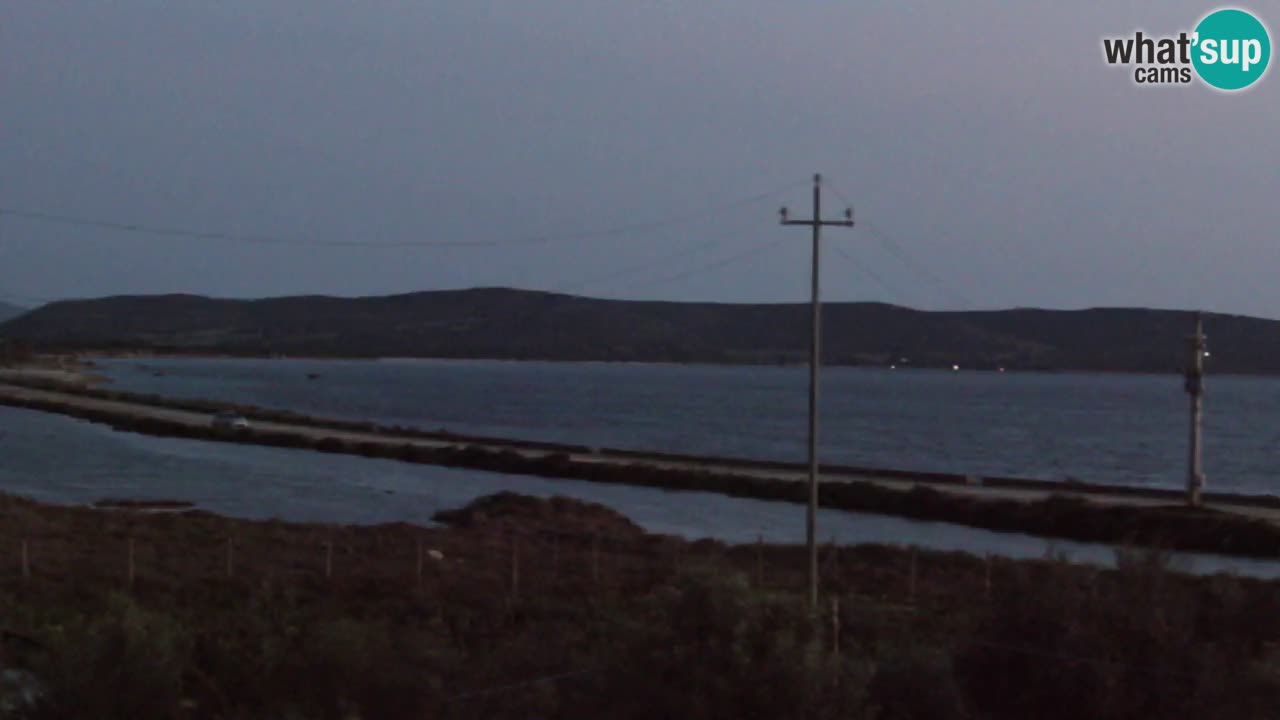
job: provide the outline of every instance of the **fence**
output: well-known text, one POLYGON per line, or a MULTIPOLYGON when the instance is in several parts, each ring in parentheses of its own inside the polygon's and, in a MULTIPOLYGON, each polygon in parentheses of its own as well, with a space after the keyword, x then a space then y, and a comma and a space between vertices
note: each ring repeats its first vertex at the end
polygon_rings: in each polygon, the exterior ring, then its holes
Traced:
MULTIPOLYGON (((0 589, 34 596, 108 588, 147 597, 255 587, 286 588, 310 597, 327 596, 343 602, 397 602, 429 613, 468 606, 515 619, 525 606, 558 609, 612 599, 625 601, 675 583, 682 574, 704 568, 734 573, 758 590, 785 595, 803 604, 807 569, 803 547, 752 543, 735 545, 648 535, 615 521, 594 525, 551 517, 495 518, 448 530, 399 524, 362 527, 231 521, 206 514, 169 515, 0 505, 0 589)), ((877 546, 827 546, 821 548, 823 642, 836 657, 877 636, 889 645, 899 641, 912 623, 929 624, 931 615, 958 605, 980 606, 1013 587, 1014 576, 1036 566, 1000 559, 877 546)), ((1091 646, 1072 652, 1047 644, 1021 644, 1002 636, 965 635, 962 642, 1034 661, 1051 660, 1065 667, 1087 664, 1164 676, 1186 676, 1178 664, 1149 666, 1090 654, 1091 646)), ((602 672, 595 667, 549 661, 544 673, 500 672, 475 677, 449 701, 464 703, 602 672)), ((1073 568, 1069 580, 1074 582, 1097 570, 1073 568)), ((619 614, 607 620, 631 622, 632 615, 619 614)))
MULTIPOLYGON (((63 584, 107 586, 140 592, 169 591, 220 583, 292 585, 335 593, 427 594, 465 591, 478 597, 518 602, 525 598, 574 598, 641 593, 674 581, 685 571, 708 567, 740 574, 755 588, 792 593, 805 587, 803 548, 758 542, 733 546, 709 540, 694 542, 614 528, 563 528, 554 520, 496 520, 457 529, 425 528, 403 524, 363 527, 238 522, 201 515, 148 516, 97 511, 105 522, 81 522, 75 529, 43 527, 1 515, 0 584, 51 587, 63 584)), ((820 548, 820 572, 823 591, 869 593, 886 602, 904 604, 935 600, 955 592, 991 595, 994 568, 1009 561, 872 546, 839 547, 831 543, 820 548)))

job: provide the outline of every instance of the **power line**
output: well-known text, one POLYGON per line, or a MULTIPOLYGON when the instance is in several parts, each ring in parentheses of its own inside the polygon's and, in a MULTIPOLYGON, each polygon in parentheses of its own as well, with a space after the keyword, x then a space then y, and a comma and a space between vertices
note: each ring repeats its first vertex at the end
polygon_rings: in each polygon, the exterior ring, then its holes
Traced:
POLYGON ((441 247, 470 248, 527 245, 574 241, 651 231, 688 222, 768 199, 797 186, 803 182, 794 182, 769 191, 714 206, 654 220, 559 235, 548 235, 485 241, 371 241, 305 239, 263 235, 248 235, 120 222, 69 215, 0 208, 0 215, 42 222, 97 228, 138 234, 198 240, 216 240, 245 243, 334 247, 383 248, 437 248, 441 247))
POLYGON ((782 244, 786 241, 782 239, 774 239, 767 242, 753 245, 739 252, 714 262, 692 268, 688 270, 637 285, 627 286, 631 289, 644 289, 673 282, 700 273, 714 271, 773 248, 782 244))
POLYGON ((964 306, 973 307, 975 303, 944 280, 930 270, 922 263, 912 257, 903 246, 884 233, 873 223, 865 220, 861 225, 874 237, 892 254, 905 265, 912 269, 919 275, 933 284, 936 289, 964 306))
POLYGON ((875 283, 888 295, 901 302, 905 302, 905 295, 892 287, 877 273, 872 270, 866 265, 860 262, 849 253, 838 243, 834 243, 832 246, 838 254, 846 260, 855 270, 871 280, 875 283))
POLYGON ((667 264, 673 261, 701 253, 724 244, 730 239, 740 235, 742 231, 736 230, 728 233, 723 233, 703 242, 667 255, 618 269, 599 276, 594 276, 558 285, 553 288, 550 292, 565 292, 587 286, 620 278, 655 267, 667 264))
MULTIPOLYGON (((641 272, 686 257, 702 253, 724 244, 742 232, 734 231, 713 238, 704 242, 671 254, 595 276, 560 284, 545 292, 562 293, 641 272)), ((637 285, 623 286, 638 289, 665 284, 702 272, 711 272, 782 244, 780 240, 751 246, 731 256, 637 285)), ((24 295, 0 290, 0 298, 24 302, 49 303, 67 299, 24 295)))
POLYGON ((0 291, 0 298, 21 302, 45 303, 56 302, 60 299, 57 298, 39 297, 17 294, 4 291, 0 291))
MULTIPOLYGON (((858 226, 865 229, 902 263, 931 283, 944 294, 959 302, 963 305, 971 307, 975 305, 972 301, 913 257, 904 247, 881 229, 873 222, 861 219, 858 226)), ((846 203, 850 202, 846 196, 833 184, 828 184, 832 191, 846 203)))

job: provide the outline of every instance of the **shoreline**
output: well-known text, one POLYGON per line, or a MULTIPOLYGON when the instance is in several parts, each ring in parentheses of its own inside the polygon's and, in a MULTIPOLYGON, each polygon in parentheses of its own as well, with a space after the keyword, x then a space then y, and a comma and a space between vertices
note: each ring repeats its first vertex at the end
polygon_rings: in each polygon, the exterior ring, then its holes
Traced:
MULTIPOLYGON (((179 397, 110 389, 111 379, 88 373, 68 373, 66 381, 55 377, 10 375, 7 379, 0 368, 0 382, 33 389, 69 393, 97 399, 119 401, 166 409, 208 414, 231 409, 251 420, 285 423, 309 428, 367 433, 390 437, 482 445, 500 448, 593 455, 605 460, 673 462, 757 471, 808 472, 806 463, 727 456, 710 456, 552 441, 459 433, 442 428, 431 430, 415 426, 387 425, 371 421, 313 416, 294 411, 229 401, 179 397)), ((959 473, 936 470, 905 469, 822 463, 823 475, 832 473, 907 481, 950 488, 993 489, 1104 495, 1181 502, 1186 497, 1183 489, 1140 485, 1120 485, 1083 481, 959 473)), ((1213 490, 1204 495, 1211 501, 1280 509, 1280 494, 1213 490)))
MULTIPOLYGON (((490 356, 387 356, 280 354, 268 354, 252 352, 178 352, 143 350, 69 350, 57 354, 91 362, 94 358, 127 360, 132 359, 274 360, 357 362, 463 362, 540 363, 599 365, 626 365, 690 367, 806 369, 808 365, 807 359, 784 363, 773 362, 672 360, 528 358, 490 356)), ((955 371, 948 365, 892 365, 865 363, 847 363, 823 360, 824 369, 855 369, 900 372, 922 371, 944 373, 971 373, 1016 375, 1099 375, 1124 376, 1181 377, 1181 371, 1057 368, 1022 368, 1014 366, 962 367, 955 371)), ((1215 377, 1280 378, 1280 373, 1214 372, 1215 377)))
POLYGON ((17 381, 49 382, 72 388, 87 388, 109 384, 113 381, 105 375, 94 372, 95 365, 92 360, 73 356, 54 355, 39 357, 33 361, 11 366, 0 365, 0 382, 17 381))
MULTIPOLYGON (((138 397, 86 387, 37 390, 38 381, 0 385, 0 404, 63 414, 141 434, 311 450, 520 475, 652 487, 675 491, 698 491, 803 504, 808 499, 802 472, 786 464, 686 458, 509 440, 487 440, 444 433, 397 431, 366 423, 332 422, 339 427, 316 426, 317 419, 279 412, 243 431, 227 432, 209 427, 209 411, 229 404, 157 399, 158 404, 146 404, 138 397)), ((821 505, 828 508, 899 516, 917 520, 948 522, 990 530, 1117 545, 1138 544, 1171 549, 1266 558, 1280 557, 1280 500, 1269 496, 1238 498, 1208 496, 1214 507, 1194 510, 1173 502, 1170 494, 1143 490, 1038 484, 993 478, 974 483, 939 474, 843 469, 826 466, 821 505)))

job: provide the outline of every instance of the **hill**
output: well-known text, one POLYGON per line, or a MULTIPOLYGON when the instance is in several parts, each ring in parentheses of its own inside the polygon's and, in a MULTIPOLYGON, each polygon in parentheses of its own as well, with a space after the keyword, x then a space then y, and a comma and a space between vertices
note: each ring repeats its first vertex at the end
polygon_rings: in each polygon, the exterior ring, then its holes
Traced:
POLYGON ((0 323, 1 323, 27 312, 28 309, 0 302, 0 323))
MULTIPOLYGON (((358 357, 396 356, 523 359, 745 363, 792 363, 807 358, 809 324, 807 304, 731 304, 606 300, 513 289, 472 289, 357 298, 304 296, 251 300, 228 300, 186 295, 135 296, 56 302, 0 324, 0 336, 50 349, 83 350, 139 349, 166 352, 200 352, 358 357)), ((921 311, 879 303, 831 303, 824 306, 824 360, 828 363, 986 368, 1170 372, 1182 369, 1193 320, 1190 312, 1127 308, 1077 310, 921 311)), ((1214 372, 1280 374, 1280 321, 1211 313, 1206 318, 1214 372)))

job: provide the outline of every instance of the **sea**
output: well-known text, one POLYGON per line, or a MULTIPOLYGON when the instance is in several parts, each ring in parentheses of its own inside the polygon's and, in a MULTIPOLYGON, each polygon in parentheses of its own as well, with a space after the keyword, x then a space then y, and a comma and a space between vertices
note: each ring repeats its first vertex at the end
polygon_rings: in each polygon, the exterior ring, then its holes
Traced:
MULTIPOLYGON (((423 360, 348 361, 217 359, 112 360, 97 361, 100 370, 120 389, 181 397, 208 398, 294 410, 309 414, 482 435, 556 441, 595 446, 803 462, 807 451, 807 369, 802 367, 423 360)), ((1180 377, 1167 375, 900 370, 837 367, 823 370, 820 385, 820 458, 825 462, 872 467, 1173 488, 1185 485, 1189 438, 1189 400, 1180 377)), ((1256 494, 1280 493, 1280 378, 1209 377, 1204 405, 1204 459, 1209 488, 1256 494)))
MULTIPOLYGON (((808 370, 795 367, 423 360, 368 360, 112 358, 93 361, 117 389, 282 408, 317 415, 482 435, 561 441, 596 446, 794 461, 805 459, 808 370)), ((105 498, 174 499, 235 517, 364 524, 397 521, 431 524, 434 513, 504 489, 542 496, 563 495, 612 506, 653 532, 737 542, 802 542, 804 509, 793 504, 444 468, 306 451, 143 436, 57 415, 0 407, 0 489, 48 502, 82 504, 105 498)), ((829 368, 822 373, 820 453, 826 463, 1177 488, 1183 483, 1188 439, 1188 401, 1179 378, 1169 376, 829 368)), ((1280 432, 1280 381, 1268 378, 1210 377, 1205 400, 1205 462, 1210 488, 1262 494, 1276 492, 1272 474, 1280 432)), ((821 540, 844 544, 874 542, 1018 557, 1054 554, 1106 565, 1115 555, 1109 547, 825 509, 818 520, 821 540)), ((1280 577, 1280 564, 1186 554, 1187 569, 1280 577)))

